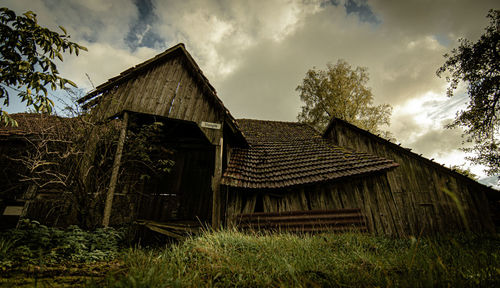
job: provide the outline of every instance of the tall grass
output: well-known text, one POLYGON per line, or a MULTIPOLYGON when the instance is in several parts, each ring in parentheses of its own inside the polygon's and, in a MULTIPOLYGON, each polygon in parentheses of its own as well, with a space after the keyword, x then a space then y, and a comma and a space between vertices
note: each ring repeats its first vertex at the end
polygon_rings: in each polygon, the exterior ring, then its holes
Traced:
POLYGON ((339 234, 306 235, 247 233, 226 230, 217 232, 207 232, 201 236, 188 239, 182 243, 158 250, 131 249, 124 255, 124 270, 115 272, 109 276, 104 284, 110 287, 199 287, 214 286, 263 287, 274 286, 297 287, 333 287, 404 286, 418 287, 439 286, 459 287, 500 285, 500 240, 492 236, 456 235, 437 238, 407 239, 396 239, 351 233, 339 234))

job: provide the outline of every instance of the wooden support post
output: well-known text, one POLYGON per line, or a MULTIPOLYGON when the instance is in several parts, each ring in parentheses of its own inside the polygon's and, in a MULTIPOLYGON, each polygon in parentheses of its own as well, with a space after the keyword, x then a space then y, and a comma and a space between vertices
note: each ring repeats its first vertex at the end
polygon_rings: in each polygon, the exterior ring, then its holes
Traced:
POLYGON ((19 228, 20 224, 21 224, 21 220, 25 219, 29 211, 29 208, 36 196, 37 188, 38 188, 36 184, 30 184, 23 196, 23 198, 25 201, 24 206, 19 217, 18 222, 15 228, 19 228))
POLYGON ((212 189, 213 193, 212 202, 212 229, 218 229, 221 224, 221 205, 220 188, 220 184, 222 173, 223 148, 223 138, 221 132, 219 143, 216 147, 215 152, 215 161, 214 174, 212 178, 212 189))
POLYGON ((127 126, 129 117, 128 112, 125 111, 123 115, 122 124, 119 138, 116 152, 112 169, 112 173, 110 181, 109 189, 107 195, 104 211, 102 225, 108 228, 110 219, 114 194, 116 187, 121 160, 124 144, 125 142, 127 126))

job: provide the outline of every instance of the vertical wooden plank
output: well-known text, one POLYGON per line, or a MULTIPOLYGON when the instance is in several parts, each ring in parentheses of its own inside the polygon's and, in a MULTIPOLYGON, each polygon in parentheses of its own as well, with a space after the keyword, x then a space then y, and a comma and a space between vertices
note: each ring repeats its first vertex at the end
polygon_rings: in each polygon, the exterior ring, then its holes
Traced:
POLYGON ((273 203, 271 200, 270 196, 267 194, 263 194, 263 212, 278 212, 277 209, 277 207, 274 207, 273 203))
POLYGON ((128 104, 134 100, 134 94, 132 94, 138 78, 132 78, 125 83, 121 85, 117 88, 117 96, 110 102, 111 107, 115 107, 115 109, 105 108, 108 112, 108 116, 107 118, 120 112, 121 112, 124 107, 129 107, 128 104))
POLYGON ((178 85, 176 88, 176 94, 175 98, 172 103, 168 116, 170 118, 180 119, 178 117, 181 107, 185 104, 184 101, 185 94, 184 92, 186 89, 189 82, 187 78, 189 77, 188 72, 184 66, 185 65, 181 64, 181 70, 180 72, 178 85))
POLYGON ((177 97, 173 107, 171 110, 169 117, 183 120, 182 115, 187 108, 186 106, 189 105, 190 96, 188 90, 192 82, 190 74, 188 70, 184 67, 181 79, 177 97))
POLYGON ((332 202, 332 209, 340 209, 344 208, 344 207, 340 198, 339 194, 339 190, 337 186, 331 185, 327 185, 326 188, 328 191, 329 196, 332 202))
POLYGON ((373 191, 371 183, 369 183, 369 179, 366 179, 363 183, 363 188, 365 192, 365 198, 369 203, 369 205, 371 209, 371 215, 367 215, 367 217, 371 217, 371 221, 373 224, 373 228, 375 233, 378 234, 383 234, 384 232, 384 228, 381 221, 380 216, 380 212, 378 202, 377 203, 376 191, 373 191))
POLYGON ((246 202, 244 206, 243 208, 242 206, 242 213, 245 214, 254 213, 255 209, 256 200, 257 196, 254 192, 253 194, 249 194, 242 196, 245 197, 246 197, 246 202))
POLYGON ((360 196, 363 200, 361 207, 362 212, 365 217, 367 227, 370 232, 375 234, 376 230, 373 217, 374 217, 374 214, 372 210, 370 199, 370 191, 365 190, 364 180, 359 180, 361 181, 357 182, 354 188, 356 192, 356 193, 360 194, 360 196))
POLYGON ((33 184, 32 184, 28 186, 28 187, 22 198, 25 202, 25 203, 22 210, 20 215, 19 216, 18 221, 15 228, 19 228, 21 221, 27 217, 30 210, 30 208, 31 204, 35 201, 37 192, 37 185, 33 184))
POLYGON ((143 105, 147 108, 148 113, 152 114, 157 115, 157 110, 162 101, 161 88, 165 80, 165 72, 168 71, 169 66, 169 62, 168 61, 161 63, 157 64, 152 70, 153 70, 149 80, 147 84, 147 88, 144 93, 143 98, 145 98, 145 101, 143 105))
POLYGON ((154 69, 149 69, 145 73, 140 75, 139 78, 140 82, 139 82, 134 90, 132 95, 134 99, 129 105, 123 108, 125 109, 135 111, 143 113, 148 113, 148 114, 152 112, 148 104, 149 104, 151 95, 150 96, 152 80, 154 77, 155 73, 154 69))
POLYGON ((156 107, 153 114, 165 116, 162 114, 167 104, 168 99, 169 95, 169 91, 171 80, 177 67, 175 64, 176 63, 175 59, 170 59, 164 64, 164 68, 161 73, 159 84, 155 93, 157 94, 156 107))
POLYGON ((191 120, 189 113, 190 109, 192 110, 192 109, 196 102, 196 84, 191 75, 189 73, 189 77, 185 80, 188 81, 186 84, 188 86, 185 92, 184 99, 184 100, 185 106, 184 104, 178 116, 179 119, 183 119, 189 121, 191 120))
POLYGON ((402 228, 400 224, 401 220, 398 216, 397 209, 395 205, 395 201, 389 186, 385 185, 386 184, 382 176, 377 177, 376 185, 381 192, 382 195, 387 207, 386 209, 388 214, 387 217, 387 221, 389 222, 392 232, 391 232, 393 236, 397 236, 402 234, 402 228))
POLYGON ((193 121, 199 124, 201 121, 205 121, 207 112, 209 108, 209 103, 207 100, 205 95, 202 94, 204 94, 203 92, 200 96, 201 100, 197 105, 196 109, 195 109, 193 117, 193 121))
POLYGON ((305 194, 305 188, 301 188, 299 192, 299 196, 301 205, 302 206, 302 210, 310 210, 309 204, 307 198, 305 194))
POLYGON ((166 80, 166 84, 162 90, 162 104, 160 108, 159 108, 161 116, 168 116, 171 105, 173 100, 176 95, 176 91, 179 81, 179 77, 182 70, 183 69, 179 59, 175 58, 173 63, 166 80))
POLYGON ((195 113, 196 109, 200 104, 203 101, 200 88, 199 88, 197 83, 194 80, 192 84, 193 89, 191 93, 191 99, 186 112, 183 118, 190 121, 196 122, 194 113, 195 113))
POLYGON ((227 198, 228 199, 227 203, 226 214, 227 212, 226 221, 226 225, 230 228, 234 227, 237 223, 236 215, 240 214, 242 210, 242 206, 241 195, 240 191, 238 191, 238 189, 232 187, 228 187, 227 198))
POLYGON ((125 141, 127 127, 128 121, 128 113, 124 112, 122 125, 119 138, 118 144, 112 169, 112 173, 110 181, 110 184, 106 199, 102 225, 105 227, 109 227, 110 215, 111 217, 112 204, 118 178, 118 174, 121 162, 122 153, 125 141))
POLYGON ((218 143, 215 148, 215 163, 214 174, 212 180, 212 192, 213 190, 212 199, 212 228, 216 229, 220 227, 221 221, 220 223, 221 217, 220 216, 221 209, 220 188, 220 184, 222 173, 223 149, 223 139, 222 126, 218 132, 220 136, 218 143))

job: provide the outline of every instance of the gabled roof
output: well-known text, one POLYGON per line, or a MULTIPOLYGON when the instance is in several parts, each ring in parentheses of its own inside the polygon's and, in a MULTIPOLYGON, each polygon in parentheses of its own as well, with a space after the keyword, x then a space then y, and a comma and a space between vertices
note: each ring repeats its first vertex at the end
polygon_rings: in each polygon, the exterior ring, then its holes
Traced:
POLYGON ((363 135, 368 137, 381 144, 386 145, 399 152, 410 157, 417 159, 435 168, 471 183, 481 186, 488 189, 490 193, 489 196, 495 194, 495 198, 500 198, 498 194, 499 191, 491 187, 489 187, 470 178, 458 172, 446 167, 443 165, 426 158, 416 153, 412 152, 410 148, 406 148, 401 146, 400 144, 396 144, 388 140, 356 126, 344 120, 334 117, 330 121, 324 132, 323 131, 322 136, 326 138, 328 134, 333 128, 335 123, 339 123, 363 135))
POLYGON ((46 135, 58 139, 65 139, 72 134, 73 127, 76 123, 75 118, 65 118, 53 115, 49 115, 34 113, 18 113, 10 115, 18 124, 17 128, 10 125, 0 125, 0 140, 12 139, 24 137, 28 137, 34 135, 46 135))
POLYGON ((240 139, 245 139, 240 130, 236 121, 229 111, 218 97, 215 89, 210 83, 192 57, 186 49, 183 43, 179 43, 163 52, 148 60, 124 71, 117 76, 110 79, 106 82, 100 85, 83 97, 76 101, 85 109, 90 108, 98 104, 108 91, 112 90, 115 87, 122 84, 135 77, 139 74, 143 73, 158 64, 174 57, 185 57, 187 63, 187 67, 192 73, 193 77, 195 77, 208 96, 212 98, 216 104, 220 106, 226 115, 226 122, 233 133, 240 139))
POLYGON ((238 122, 250 146, 249 148, 237 148, 233 149, 228 166, 223 175, 221 184, 235 187, 264 189, 269 188, 281 188, 296 185, 302 185, 377 172, 399 166, 396 162, 365 153, 355 152, 332 144, 326 140, 311 126, 301 123, 268 121, 241 119, 238 122))

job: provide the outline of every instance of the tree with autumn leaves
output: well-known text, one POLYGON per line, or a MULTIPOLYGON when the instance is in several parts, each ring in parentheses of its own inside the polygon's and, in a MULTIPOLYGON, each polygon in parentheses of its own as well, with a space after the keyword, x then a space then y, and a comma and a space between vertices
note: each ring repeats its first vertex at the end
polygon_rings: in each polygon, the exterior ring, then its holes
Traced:
POLYGON ((366 67, 357 67, 353 69, 345 60, 340 60, 334 65, 328 62, 326 70, 317 69, 315 68, 308 70, 302 84, 298 85, 296 89, 300 94, 300 98, 305 104, 297 117, 300 122, 309 123, 321 131, 326 127, 330 120, 334 117, 344 120, 350 123, 375 134, 381 134, 382 137, 390 137, 389 132, 381 130, 382 125, 389 126, 392 108, 389 104, 373 105, 373 94, 367 84, 369 77, 366 67))

